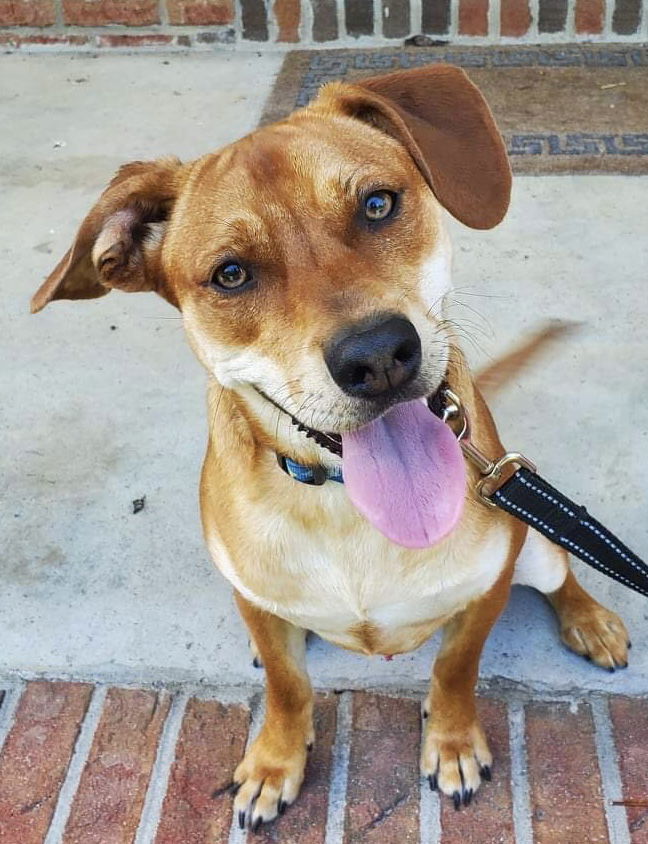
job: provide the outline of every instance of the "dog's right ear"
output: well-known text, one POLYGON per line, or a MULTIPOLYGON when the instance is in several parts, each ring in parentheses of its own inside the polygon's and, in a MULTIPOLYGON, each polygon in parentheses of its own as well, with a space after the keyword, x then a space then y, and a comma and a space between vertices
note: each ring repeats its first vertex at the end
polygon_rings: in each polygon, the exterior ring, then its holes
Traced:
POLYGON ((173 157, 150 162, 135 162, 122 166, 82 223, 71 247, 32 298, 31 310, 34 314, 54 299, 83 299, 103 296, 114 288, 129 292, 154 290, 177 307, 174 295, 167 285, 160 267, 160 254, 167 221, 189 168, 173 157))

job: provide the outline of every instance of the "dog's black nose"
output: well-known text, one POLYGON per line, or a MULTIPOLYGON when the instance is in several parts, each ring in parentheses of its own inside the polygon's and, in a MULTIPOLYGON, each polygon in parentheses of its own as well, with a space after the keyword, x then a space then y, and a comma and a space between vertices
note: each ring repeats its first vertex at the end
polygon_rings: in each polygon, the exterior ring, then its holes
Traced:
POLYGON ((382 396, 403 386, 414 378, 419 371, 421 360, 421 342, 415 327, 408 319, 399 316, 383 315, 366 322, 347 327, 334 338, 325 353, 325 360, 332 377, 341 389, 349 395, 361 398, 373 398, 382 396))

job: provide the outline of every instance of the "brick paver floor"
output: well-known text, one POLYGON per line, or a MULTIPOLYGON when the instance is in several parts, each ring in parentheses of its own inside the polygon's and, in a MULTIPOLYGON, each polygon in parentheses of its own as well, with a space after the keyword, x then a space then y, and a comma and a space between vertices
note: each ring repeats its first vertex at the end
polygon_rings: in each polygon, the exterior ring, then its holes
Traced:
POLYGON ((525 699, 516 694, 480 697, 480 709, 495 758, 492 782, 484 784, 469 807, 455 813, 451 802, 432 793, 417 773, 421 729, 420 702, 415 698, 368 692, 318 693, 315 712, 317 738, 299 801, 278 820, 255 834, 239 830, 232 818, 232 798, 228 788, 233 770, 261 717, 259 691, 227 700, 188 692, 99 686, 86 683, 32 681, 4 689, 0 709, 0 840, 4 844, 127 844, 240 844, 245 841, 317 844, 348 842, 476 844, 499 842, 570 844, 648 842, 648 700, 590 695, 587 699, 525 699))

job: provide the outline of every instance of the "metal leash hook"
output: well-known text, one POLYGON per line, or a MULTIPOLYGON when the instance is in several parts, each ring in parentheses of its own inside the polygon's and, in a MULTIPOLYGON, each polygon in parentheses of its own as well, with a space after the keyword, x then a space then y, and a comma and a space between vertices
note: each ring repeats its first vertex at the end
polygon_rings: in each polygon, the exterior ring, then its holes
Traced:
POLYGON ((527 469, 532 472, 537 472, 537 467, 529 460, 521 454, 516 452, 508 452, 496 461, 491 460, 472 443, 469 415, 458 396, 451 389, 447 389, 443 391, 446 399, 446 405, 443 411, 443 421, 449 424, 455 433, 465 457, 476 466, 482 476, 475 486, 475 494, 479 501, 491 508, 497 508, 496 504, 490 497, 498 488, 491 483, 500 480, 503 468, 508 465, 513 464, 527 469))

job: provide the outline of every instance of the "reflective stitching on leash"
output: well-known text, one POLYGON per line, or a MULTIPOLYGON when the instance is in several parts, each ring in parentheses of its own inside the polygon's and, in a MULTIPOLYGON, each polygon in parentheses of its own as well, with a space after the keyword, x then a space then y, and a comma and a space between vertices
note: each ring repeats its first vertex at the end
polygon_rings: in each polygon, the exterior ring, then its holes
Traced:
POLYGON ((608 568, 605 564, 601 563, 598 559, 575 543, 565 537, 560 536, 558 541, 563 542, 592 561, 596 567, 599 567, 614 579, 617 579, 623 582, 632 589, 639 592, 648 597, 648 591, 639 586, 634 584, 622 575, 608 568))
POLYGON ((494 496, 516 511, 520 513, 527 518, 541 526, 550 533, 554 534, 556 531, 543 521, 529 513, 521 507, 513 503, 498 491, 497 491, 494 496))
POLYGON ((528 487, 535 492, 558 506, 570 515, 570 516, 577 517, 575 513, 565 505, 545 491, 526 480, 522 475, 518 475, 517 478, 522 484, 528 487))

